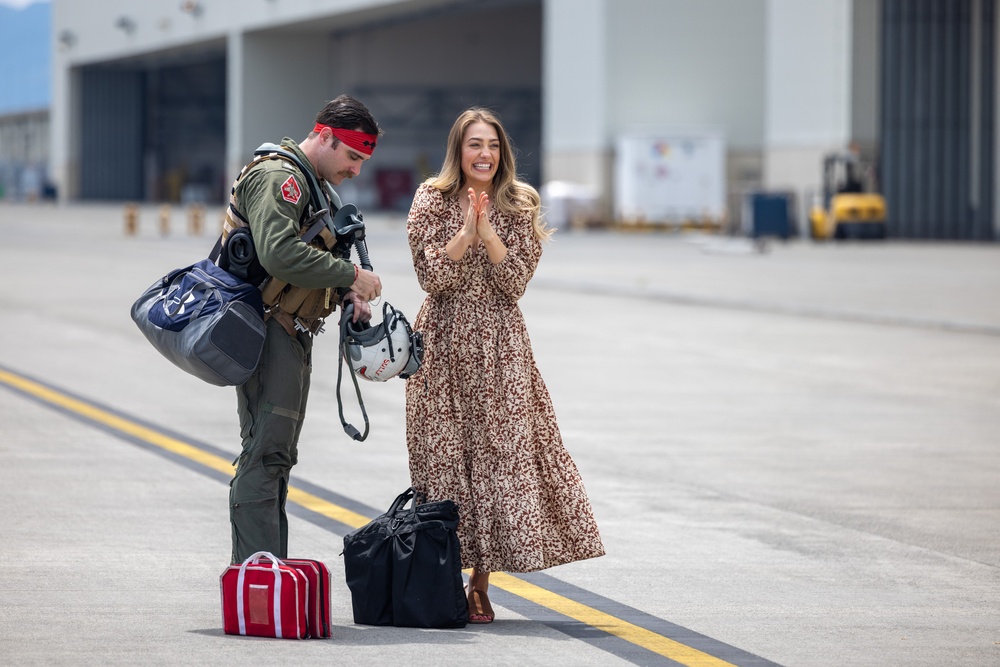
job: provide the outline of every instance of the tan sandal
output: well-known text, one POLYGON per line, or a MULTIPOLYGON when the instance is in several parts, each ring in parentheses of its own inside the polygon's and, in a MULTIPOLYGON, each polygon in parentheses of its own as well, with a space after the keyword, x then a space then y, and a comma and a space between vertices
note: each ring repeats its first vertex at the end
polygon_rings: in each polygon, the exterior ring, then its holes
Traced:
POLYGON ((493 622, 495 614, 485 590, 472 589, 467 587, 468 595, 469 617, 469 623, 474 624, 487 624, 493 622))

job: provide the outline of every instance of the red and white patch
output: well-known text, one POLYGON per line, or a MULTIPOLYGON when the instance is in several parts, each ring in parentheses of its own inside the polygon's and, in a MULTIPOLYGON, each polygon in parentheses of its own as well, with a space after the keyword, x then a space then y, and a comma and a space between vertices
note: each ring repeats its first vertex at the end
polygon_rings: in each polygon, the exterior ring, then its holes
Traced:
POLYGON ((297 182, 293 176, 289 176, 281 187, 281 193, 283 198, 290 203, 296 204, 299 200, 301 196, 301 190, 297 182))

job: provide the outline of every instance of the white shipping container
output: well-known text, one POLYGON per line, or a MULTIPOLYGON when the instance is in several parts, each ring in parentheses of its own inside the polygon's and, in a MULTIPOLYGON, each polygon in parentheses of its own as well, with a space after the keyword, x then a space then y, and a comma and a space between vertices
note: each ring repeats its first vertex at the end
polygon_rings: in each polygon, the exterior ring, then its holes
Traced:
POLYGON ((666 132, 653 134, 623 135, 617 140, 614 178, 615 182, 615 216, 622 222, 640 221, 678 223, 688 221, 721 222, 725 214, 725 151, 724 138, 721 132, 666 132))

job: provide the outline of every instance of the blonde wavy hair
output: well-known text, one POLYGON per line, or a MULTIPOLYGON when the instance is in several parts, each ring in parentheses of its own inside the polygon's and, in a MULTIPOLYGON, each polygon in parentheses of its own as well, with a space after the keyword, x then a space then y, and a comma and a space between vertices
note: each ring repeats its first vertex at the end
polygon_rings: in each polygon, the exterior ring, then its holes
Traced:
POLYGON ((518 179, 514 152, 506 131, 499 119, 492 111, 479 107, 472 107, 461 113, 451 128, 447 142, 446 155, 440 172, 425 182, 449 197, 458 195, 464 178, 461 167, 462 144, 467 128, 475 122, 487 123, 495 128, 500 144, 500 159, 493 180, 492 204, 502 213, 514 213, 531 212, 533 230, 536 238, 543 241, 548 240, 554 230, 548 227, 540 213, 540 195, 531 185, 518 179))

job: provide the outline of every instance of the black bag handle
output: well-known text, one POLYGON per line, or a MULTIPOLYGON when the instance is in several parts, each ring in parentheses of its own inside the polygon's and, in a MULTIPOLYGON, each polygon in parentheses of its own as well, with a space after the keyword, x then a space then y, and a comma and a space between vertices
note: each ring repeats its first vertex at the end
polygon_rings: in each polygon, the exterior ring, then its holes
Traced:
POLYGON ((387 512, 387 516, 393 516, 399 512, 415 495, 414 489, 410 487, 396 498, 387 512))

